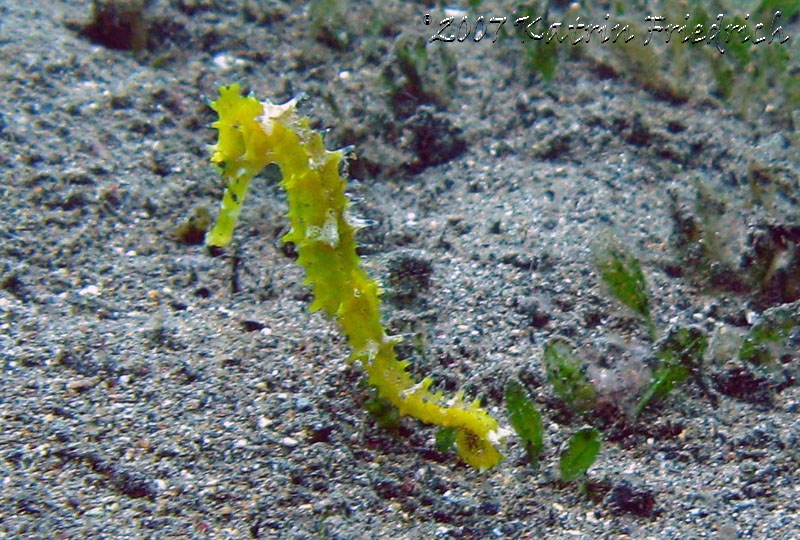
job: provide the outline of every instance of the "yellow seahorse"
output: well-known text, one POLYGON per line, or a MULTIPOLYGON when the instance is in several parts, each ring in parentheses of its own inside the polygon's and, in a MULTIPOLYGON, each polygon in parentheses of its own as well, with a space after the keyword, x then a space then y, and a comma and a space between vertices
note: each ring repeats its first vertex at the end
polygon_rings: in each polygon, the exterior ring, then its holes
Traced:
POLYGON ((500 462, 502 456, 495 446, 499 431, 497 421, 475 401, 467 402, 461 392, 448 399, 439 392, 430 392, 431 378, 416 383, 406 370, 408 362, 397 360, 394 349, 397 339, 387 335, 381 322, 378 284, 365 273, 356 252, 355 232, 361 224, 348 213, 349 201, 345 193, 347 185, 338 170, 344 152, 325 150, 321 134, 310 128, 308 118, 299 118, 293 101, 278 105, 242 96, 238 84, 219 88, 220 98, 210 104, 220 117, 212 126, 218 130, 218 140, 210 160, 219 166, 226 183, 218 221, 206 237, 206 245, 223 246, 229 243, 251 179, 268 164, 276 162, 282 173, 282 184, 287 194, 291 227, 284 240, 295 244, 299 255, 297 263, 304 267, 306 274, 305 284, 311 285, 314 297, 310 310, 323 310, 327 316, 338 321, 352 351, 350 360, 360 360, 367 374, 369 383, 375 387, 379 396, 397 407, 400 414, 414 417, 424 422, 457 429, 456 448, 463 461, 479 469, 488 469, 500 462))

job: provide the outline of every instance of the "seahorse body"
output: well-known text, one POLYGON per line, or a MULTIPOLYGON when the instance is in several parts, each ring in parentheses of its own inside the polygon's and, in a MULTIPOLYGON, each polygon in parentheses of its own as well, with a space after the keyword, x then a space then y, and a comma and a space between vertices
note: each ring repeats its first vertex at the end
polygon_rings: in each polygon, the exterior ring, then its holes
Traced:
POLYGON ((394 349, 396 339, 387 335, 380 316, 380 287, 364 272, 356 251, 355 232, 359 225, 348 213, 349 201, 345 193, 347 185, 338 170, 344 152, 325 150, 321 134, 310 128, 308 118, 298 118, 294 101, 279 105, 241 96, 238 84, 220 88, 220 98, 210 104, 220 119, 212 125, 218 132, 218 140, 210 160, 219 166, 226 183, 218 221, 206 237, 206 245, 225 246, 231 241, 233 230, 250 182, 267 164, 277 163, 283 175, 282 184, 287 194, 291 227, 284 240, 295 244, 299 255, 297 262, 306 270, 305 284, 312 287, 314 299, 310 307, 311 311, 322 310, 328 317, 337 319, 352 350, 350 360, 361 360, 371 385, 376 388, 379 396, 396 406, 401 414, 412 416, 424 422, 457 429, 456 447, 463 460, 478 469, 489 469, 503 458, 491 440, 498 434, 498 423, 477 401, 467 402, 461 392, 448 400, 439 392, 430 392, 431 378, 416 383, 406 370, 408 363, 397 359, 394 349))

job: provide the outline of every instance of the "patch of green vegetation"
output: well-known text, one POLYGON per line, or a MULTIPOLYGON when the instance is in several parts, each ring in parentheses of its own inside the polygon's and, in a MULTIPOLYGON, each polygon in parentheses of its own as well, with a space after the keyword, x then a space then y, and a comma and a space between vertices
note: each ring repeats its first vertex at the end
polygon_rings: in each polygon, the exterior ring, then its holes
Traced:
POLYGON ((656 349, 656 355, 660 360, 660 364, 653 376, 651 383, 636 405, 634 416, 638 416, 653 399, 662 399, 678 385, 693 375, 699 372, 704 354, 708 346, 708 340, 706 335, 701 329, 694 327, 688 328, 679 328, 670 332, 667 337, 658 343, 656 349))
POLYGON ((566 402, 576 412, 585 412, 594 406, 596 399, 596 390, 583 373, 583 362, 573 351, 573 347, 564 339, 557 338, 550 341, 544 349, 544 362, 548 380, 553 386, 558 396, 566 402))
POLYGON ((653 319, 650 312, 650 305, 645 278, 638 260, 623 247, 621 243, 613 241, 603 245, 598 244, 595 249, 595 263, 602 278, 615 298, 641 316, 645 321, 653 339, 657 335, 653 319))
MULTIPOLYGON (((767 110, 791 120, 792 113, 800 107, 800 65, 797 39, 792 39, 786 25, 795 20, 800 9, 796 0, 764 0, 758 4, 752 1, 720 0, 710 3, 700 0, 616 1, 610 20, 604 16, 612 12, 608 5, 582 0, 573 3, 557 17, 551 17, 550 0, 530 0, 517 4, 506 28, 501 28, 498 34, 511 39, 515 48, 521 42, 528 70, 548 82, 554 77, 561 57, 589 56, 603 71, 631 77, 641 86, 661 98, 677 103, 684 102, 699 91, 721 98, 746 118, 767 110), (586 35, 566 30, 579 18, 581 24, 596 25, 586 43, 586 35), (649 21, 644 18, 653 15, 664 16, 663 20, 649 21), (561 27, 551 32, 551 23, 561 23, 561 27), (759 23, 764 25, 756 32, 755 27, 759 23), (766 38, 756 45, 756 38, 766 38)), ((480 0, 470 0, 469 5, 474 12, 480 4, 480 0)))
POLYGON ((540 73, 545 81, 549 82, 553 78, 558 61, 558 50, 556 46, 541 42, 535 42, 534 44, 526 48, 528 64, 533 71, 540 73))
POLYGON ((595 461, 600 450, 601 446, 601 439, 599 431, 595 428, 590 427, 586 427, 575 433, 569 440, 566 449, 561 453, 559 465, 561 479, 566 482, 570 482, 582 477, 595 461))
MULTIPOLYGON (((704 390, 706 389, 700 374, 702 360, 708 346, 708 337, 702 329, 693 326, 672 328, 664 339, 654 345, 654 354, 660 360, 650 382, 634 408, 633 417, 638 416, 653 400, 662 399, 678 385, 693 375, 704 390)), ((654 340, 658 332, 650 312, 647 288, 641 266, 635 258, 621 247, 619 242, 614 241, 595 250, 595 261, 605 282, 614 296, 621 302, 641 315, 647 322, 651 336, 654 340)), ((700 234, 691 221, 688 233, 693 242, 700 234)))
POLYGON ((543 425, 541 417, 530 398, 526 389, 518 381, 512 380, 506 385, 505 400, 510 422, 513 428, 522 441, 529 460, 531 464, 536 464, 543 449, 543 425))
MULTIPOLYGON (((515 380, 510 380, 507 385, 505 393, 505 400, 511 425, 523 443, 529 462, 537 466, 544 447, 544 428, 542 418, 531 399, 528 390, 520 383, 515 380)), ((585 474, 588 469, 595 461, 601 446, 601 437, 599 431, 593 427, 586 427, 573 434, 567 442, 559 458, 559 467, 561 479, 568 482, 578 479, 585 474)))
POLYGON ((397 433, 400 427, 401 416, 397 407, 392 404, 387 400, 380 398, 374 391, 373 395, 365 404, 365 409, 375 421, 380 428, 393 433, 397 433))
MULTIPOLYGON (((800 106, 800 83, 794 71, 798 66, 798 46, 795 40, 782 41, 789 36, 786 26, 799 10, 798 3, 792 0, 764 0, 760 3, 722 0, 711 3, 698 0, 662 0, 658 2, 628 2, 629 9, 619 10, 613 22, 629 26, 630 33, 636 36, 630 43, 608 47, 586 47, 588 54, 617 73, 630 75, 643 87, 673 101, 684 101, 699 89, 724 100, 745 117, 761 114, 767 106, 776 113, 789 115, 800 106), (655 14, 665 17, 662 21, 644 21, 644 17, 655 14), (760 22, 764 27, 756 32, 755 27, 760 22), (662 26, 661 30, 649 31, 655 26, 662 26), (648 45, 643 47, 643 41, 649 37, 648 45), (783 26, 773 37, 772 31, 783 26), (757 37, 766 39, 756 44, 757 37), (707 82, 703 77, 706 72, 709 76, 707 82), (662 29, 672 26, 672 31, 662 29), (752 16, 744 18, 746 12, 752 16), (780 17, 774 16, 780 10, 780 17)), ((580 1, 581 8, 587 20, 602 17, 605 12, 586 1, 580 1)))
POLYGON ((438 451, 443 454, 451 450, 455 444, 458 431, 455 427, 451 427, 441 429, 436 433, 435 440, 435 444, 438 451))
POLYGON ((526 65, 530 71, 540 74, 544 80, 548 82, 553 78, 558 62, 560 43, 555 39, 551 41, 545 39, 537 38, 533 36, 541 36, 546 38, 549 26, 550 0, 535 0, 525 3, 519 4, 516 10, 517 16, 513 23, 517 30, 517 37, 521 39, 526 57, 526 65))
POLYGON ((764 313, 760 320, 753 325, 745 339, 739 352, 739 359, 757 365, 766 365, 774 362, 777 350, 790 336, 793 330, 800 325, 800 315, 785 306, 771 309, 764 313))

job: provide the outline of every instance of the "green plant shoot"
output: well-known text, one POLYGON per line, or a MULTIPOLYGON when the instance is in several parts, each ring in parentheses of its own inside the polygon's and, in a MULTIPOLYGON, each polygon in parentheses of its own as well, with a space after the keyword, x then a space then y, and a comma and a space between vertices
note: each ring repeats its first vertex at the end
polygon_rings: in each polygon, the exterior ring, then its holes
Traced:
POLYGON ((595 251, 595 262, 603 280, 609 288, 615 298, 644 318, 650 332, 651 338, 655 339, 656 333, 654 322, 651 315, 646 281, 638 260, 620 245, 610 244, 595 251))
POLYGON ((559 467, 562 480, 568 482, 574 481, 584 475, 595 461, 600 450, 601 446, 601 439, 599 431, 596 428, 586 427, 575 433, 569 440, 566 448, 560 457, 559 467))
POLYGON ((526 452, 531 463, 536 464, 543 449, 543 425, 541 417, 529 397, 526 389, 518 381, 512 380, 507 383, 505 394, 505 399, 511 425, 523 442, 526 452))
POLYGON ((544 352, 544 362, 548 381, 552 384, 558 396, 566 402, 575 412, 585 412, 594 406, 596 399, 596 389, 587 379, 582 370, 583 362, 573 351, 573 347, 564 339, 556 338, 547 343, 544 352))
POLYGON ((703 331, 696 327, 680 328, 671 332, 663 341, 658 344, 656 354, 662 362, 654 374, 652 381, 643 395, 638 402, 634 411, 634 416, 638 416, 653 399, 662 399, 678 385, 699 371, 702 360, 708 345, 707 337, 703 331))

